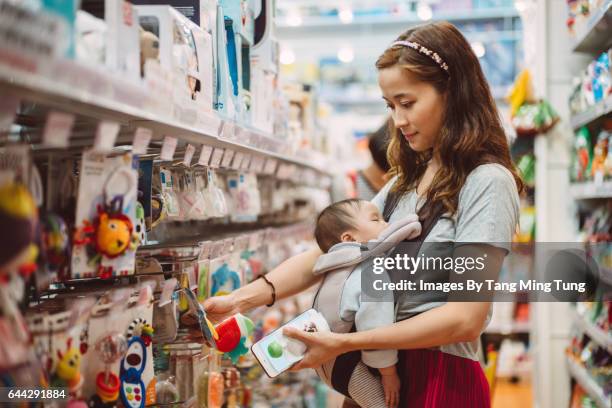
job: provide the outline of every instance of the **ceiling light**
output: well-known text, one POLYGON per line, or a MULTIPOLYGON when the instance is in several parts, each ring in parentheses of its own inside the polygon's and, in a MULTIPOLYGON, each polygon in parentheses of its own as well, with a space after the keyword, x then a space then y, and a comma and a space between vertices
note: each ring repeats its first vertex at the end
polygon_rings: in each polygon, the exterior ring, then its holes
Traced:
POLYGON ((353 21, 354 17, 353 13, 351 9, 347 7, 345 7, 340 9, 339 13, 339 17, 340 21, 344 24, 349 24, 353 21))
POLYGON ((352 48, 348 47, 342 47, 338 52, 337 56, 340 61, 344 63, 349 63, 353 61, 354 59, 354 53, 352 48))
POLYGON ((299 11, 294 9, 295 10, 292 10, 288 13, 286 21, 287 25, 295 27, 302 25, 303 21, 302 17, 299 11))
POLYGON ((486 53, 486 49, 483 43, 481 42, 476 41, 471 43, 472 50, 473 50, 475 54, 478 58, 482 58, 486 53))
POLYGON ((428 4, 423 2, 419 2, 417 6, 417 15, 420 20, 426 21, 431 20, 433 16, 433 12, 431 6, 428 4))
POLYGON ((281 50, 279 58, 280 59, 280 63, 284 65, 290 65, 294 63, 296 59, 296 58, 295 54, 293 50, 288 48, 284 48, 286 49, 281 50))

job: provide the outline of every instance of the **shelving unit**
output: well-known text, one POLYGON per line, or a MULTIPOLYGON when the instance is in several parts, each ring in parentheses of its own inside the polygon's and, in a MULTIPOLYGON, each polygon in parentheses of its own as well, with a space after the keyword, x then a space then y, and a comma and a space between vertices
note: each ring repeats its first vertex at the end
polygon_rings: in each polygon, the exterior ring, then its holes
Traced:
POLYGON ((573 360, 571 357, 567 357, 567 364, 570 374, 580 385, 590 397, 594 399, 600 408, 608 408, 612 407, 611 399, 606 397, 602 389, 589 375, 586 369, 573 360))
POLYGON ((575 183, 571 184, 570 189, 570 194, 574 199, 579 200, 591 199, 606 198, 612 198, 612 181, 607 181, 602 183, 589 182, 579 183, 575 183))
POLYGON ((603 330, 587 320, 585 316, 580 315, 578 312, 574 311, 574 320, 579 327, 589 336, 589 338, 601 346, 605 348, 610 352, 612 352, 612 336, 609 335, 603 330))
POLYGON ((612 45, 612 38, 609 34, 609 31, 612 27, 612 0, 607 0, 606 4, 596 13, 590 17, 588 21, 576 34, 576 42, 573 48, 573 52, 593 53, 608 48, 612 45))
POLYGON ((587 125, 603 116, 608 114, 612 112, 612 96, 608 96, 607 99, 603 100, 596 104, 592 106, 588 110, 574 115, 570 118, 570 122, 574 130, 575 130, 583 126, 587 125))
MULTIPOLYGON (((351 23, 339 25, 339 17, 334 15, 326 16, 307 17, 299 27, 288 25, 281 17, 277 26, 279 30, 288 29, 294 30, 298 28, 308 29, 332 27, 336 30, 343 27, 351 27, 374 26, 384 25, 386 27, 390 25, 400 25, 405 26, 423 23, 422 19, 418 17, 416 13, 399 16, 379 15, 363 16, 356 16, 351 23)), ((518 13, 515 7, 507 7, 503 8, 498 8, 450 12, 436 12, 431 21, 448 21, 456 23, 487 19, 511 18, 518 17, 518 13)))
POLYGON ((189 143, 204 144, 214 147, 228 148, 237 151, 271 157, 287 163, 309 168, 328 175, 332 172, 330 165, 322 156, 315 153, 303 154, 299 157, 290 154, 291 146, 285 141, 265 134, 255 129, 243 127, 214 113, 194 112, 195 118, 189 123, 183 123, 154 108, 155 104, 154 98, 146 88, 105 72, 67 60, 40 60, 0 47, 0 89, 3 95, 15 95, 21 99, 43 104, 51 108, 100 119, 111 119, 133 127, 143 126, 153 130, 155 139, 161 140, 164 135, 169 135, 189 143))

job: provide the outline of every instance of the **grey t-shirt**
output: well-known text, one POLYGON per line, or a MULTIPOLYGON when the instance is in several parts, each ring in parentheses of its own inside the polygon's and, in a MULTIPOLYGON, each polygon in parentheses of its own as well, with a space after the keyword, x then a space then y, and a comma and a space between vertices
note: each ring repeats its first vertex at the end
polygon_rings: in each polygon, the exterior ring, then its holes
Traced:
MULTIPOLYGON (((425 239, 425 242, 486 243, 507 249, 517 225, 519 217, 519 197, 515 181, 511 173, 503 166, 496 164, 485 164, 479 166, 469 174, 460 192, 457 213, 452 217, 444 217, 439 219, 425 239)), ((394 222, 410 214, 415 214, 423 202, 414 190, 405 194, 398 203, 389 221, 394 222)), ((444 304, 439 302, 417 303, 407 295, 398 305, 397 316, 399 320, 444 304)), ((451 344, 438 347, 443 352, 472 359, 478 360, 479 341, 451 344)), ((392 178, 371 201, 382 211, 388 194, 396 178, 392 178)))

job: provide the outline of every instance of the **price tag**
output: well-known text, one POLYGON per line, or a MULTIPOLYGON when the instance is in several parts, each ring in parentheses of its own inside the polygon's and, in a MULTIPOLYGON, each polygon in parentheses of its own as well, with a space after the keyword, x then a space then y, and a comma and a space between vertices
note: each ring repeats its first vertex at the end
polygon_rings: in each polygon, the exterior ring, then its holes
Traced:
POLYGON ((52 147, 63 148, 68 147, 68 142, 75 120, 75 116, 71 114, 61 112, 51 111, 47 116, 46 122, 43 134, 43 145, 52 147))
POLYGON ((161 153, 161 161, 172 161, 175 153, 178 141, 177 138, 169 136, 165 136, 162 146, 161 153))
POLYGON ((243 160, 245 155, 241 152, 236 152, 234 156, 234 159, 232 163, 231 168, 235 170, 240 170, 242 163, 243 160))
POLYGON ((266 174, 271 175, 275 173, 278 163, 277 159, 269 158, 266 162, 264 169, 264 174, 266 174))
POLYGON ((235 153, 234 151, 230 149, 226 149, 221 163, 221 167, 225 168, 229 168, 232 163, 233 158, 235 153))
POLYGON ((160 307, 170 303, 175 289, 178 282, 176 278, 171 278, 164 282, 162 291, 159 302, 160 307))
POLYGON ((105 151, 111 151, 113 148, 118 134, 120 129, 119 123, 111 121, 101 121, 98 125, 95 138, 94 145, 94 150, 105 151))
POLYGON ((224 149, 220 148, 214 148, 212 155, 212 157, 210 163, 210 167, 215 168, 219 168, 221 164, 222 159, 224 156, 224 149))
POLYGON ((198 164, 204 166, 208 166, 212 153, 213 149, 211 146, 203 145, 202 148, 198 162, 198 164))
POLYGON ((185 151, 183 162, 186 167, 190 167, 195 152, 195 148, 192 144, 188 144, 185 151))
POLYGON ((261 173, 263 169, 264 163, 264 158, 260 156, 253 156, 252 160, 251 161, 250 170, 256 173, 261 173))
POLYGON ((135 132, 133 140, 132 149, 132 153, 139 155, 146 154, 150 141, 152 137, 152 131, 149 129, 141 127, 138 127, 135 132))
POLYGON ((242 161, 240 168, 240 170, 247 171, 249 170, 250 165, 252 157, 253 156, 249 154, 245 154, 242 161))
POLYGON ((211 253, 211 246, 212 242, 210 241, 206 241, 201 243, 200 244, 201 249, 199 257, 200 260, 204 260, 209 258, 211 253))

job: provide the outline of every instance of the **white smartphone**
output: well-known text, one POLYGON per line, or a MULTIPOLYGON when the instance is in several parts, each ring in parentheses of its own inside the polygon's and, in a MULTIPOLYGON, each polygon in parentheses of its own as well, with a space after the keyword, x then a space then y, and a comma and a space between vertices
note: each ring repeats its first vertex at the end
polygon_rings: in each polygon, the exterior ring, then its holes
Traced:
POLYGON ((283 327, 294 327, 298 329, 310 332, 329 331, 329 325, 323 316, 314 309, 310 309, 296 317, 287 323, 252 345, 251 350, 255 357, 269 377, 274 378, 302 359, 306 351, 306 346, 301 342, 283 335, 283 327))

